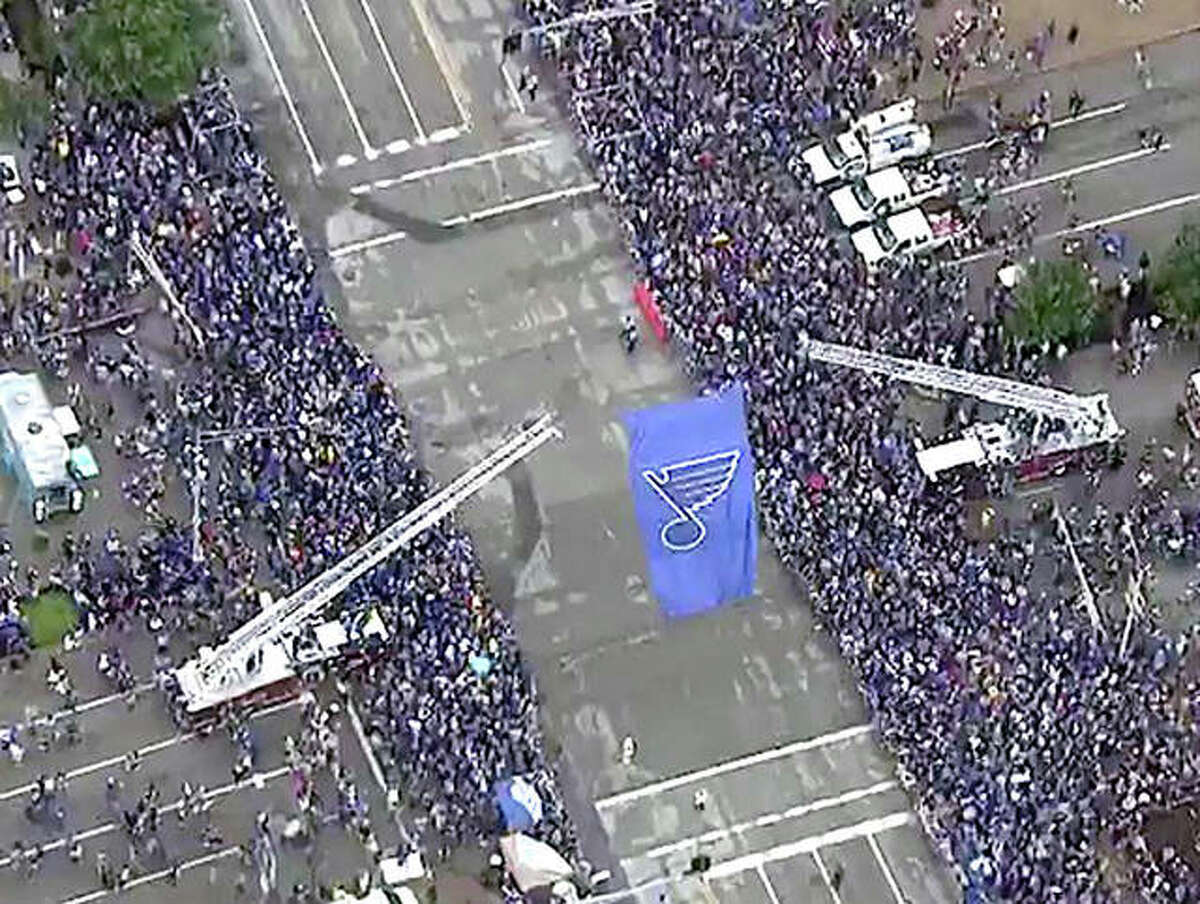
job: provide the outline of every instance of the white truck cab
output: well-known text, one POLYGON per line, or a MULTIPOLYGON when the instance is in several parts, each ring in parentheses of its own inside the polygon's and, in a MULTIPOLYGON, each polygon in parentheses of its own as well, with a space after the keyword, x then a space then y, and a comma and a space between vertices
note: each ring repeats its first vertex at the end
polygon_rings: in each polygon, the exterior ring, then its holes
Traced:
POLYGON ((956 207, 948 206, 939 212, 928 211, 922 207, 914 207, 889 216, 851 234, 851 243, 863 258, 869 270, 875 270, 884 260, 897 260, 929 253, 946 244, 962 231, 963 223, 956 207))
POLYGON ((893 166, 902 161, 922 156, 932 147, 932 135, 928 126, 915 123, 904 123, 876 133, 863 130, 844 132, 836 136, 830 144, 817 143, 801 151, 800 158, 812 174, 815 183, 821 185, 839 180, 858 177, 866 173, 893 166))
POLYGON ((829 196, 830 203, 842 227, 849 229, 869 223, 881 217, 917 205, 930 198, 941 195, 946 187, 943 179, 923 173, 906 174, 899 167, 890 167, 867 175, 851 184, 835 189, 829 196))

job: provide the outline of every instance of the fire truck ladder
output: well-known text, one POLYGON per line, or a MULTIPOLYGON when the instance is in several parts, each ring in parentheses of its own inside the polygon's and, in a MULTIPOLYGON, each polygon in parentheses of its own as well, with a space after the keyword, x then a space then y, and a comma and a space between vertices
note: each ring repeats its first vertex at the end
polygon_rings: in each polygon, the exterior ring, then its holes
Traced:
POLYGON ((824 363, 840 365, 939 390, 967 395, 989 403, 1027 411, 1049 418, 1061 419, 1100 439, 1116 439, 1122 432, 1111 411, 1107 394, 1082 396, 1052 388, 1025 383, 998 376, 973 373, 943 366, 806 338, 800 340, 807 357, 824 363))
POLYGON ((339 562, 284 599, 266 609, 236 630, 218 649, 180 666, 175 672, 182 688, 197 687, 205 698, 218 699, 253 670, 255 657, 264 647, 297 628, 320 611, 354 581, 371 570, 427 529, 435 525, 492 480, 551 440, 563 436, 552 414, 545 414, 519 431, 484 458, 339 562), (186 681, 180 672, 191 672, 186 681))

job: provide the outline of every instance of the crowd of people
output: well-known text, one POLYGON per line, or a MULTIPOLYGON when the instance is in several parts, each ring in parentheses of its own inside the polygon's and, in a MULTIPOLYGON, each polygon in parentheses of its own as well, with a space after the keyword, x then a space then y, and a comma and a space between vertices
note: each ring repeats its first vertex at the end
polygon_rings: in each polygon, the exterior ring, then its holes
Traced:
MULTIPOLYGON (((927 263, 893 267, 872 281, 828 234, 816 190, 794 159, 827 119, 845 121, 891 99, 876 90, 889 67, 913 66, 915 4, 901 0, 868 4, 809 4, 784 0, 700 5, 661 0, 653 17, 613 20, 579 29, 553 47, 553 58, 568 88, 588 97, 588 121, 579 128, 609 198, 620 213, 635 258, 652 284, 681 359, 702 387, 740 379, 746 388, 762 518, 784 561, 808 582, 817 612, 855 671, 878 728, 938 845, 956 868, 971 901, 1111 902, 1133 887, 1154 901, 1198 900, 1200 879, 1181 849, 1158 856, 1145 837, 1147 819, 1200 793, 1200 758, 1195 723, 1177 705, 1196 690, 1182 667, 1193 640, 1170 637, 1147 620, 1138 621, 1123 652, 1115 629, 1096 631, 1073 597, 1071 579, 1034 591, 1035 548, 1021 531, 978 542, 970 540, 961 485, 927 483, 916 466, 913 437, 900 411, 902 389, 871 376, 806 362, 800 349, 803 335, 987 372, 1036 373, 1036 359, 1014 360, 995 323, 971 323, 964 271, 927 263), (636 103, 640 127, 628 136, 622 112, 595 108, 600 86, 624 108, 636 103)), ((572 0, 524 0, 534 22, 556 21, 576 11, 572 0)))
MULTIPOLYGON (((3 586, 10 602, 49 582, 69 588, 82 607, 83 627, 139 626, 156 639, 159 672, 167 674, 171 636, 218 640, 257 612, 262 586, 283 594, 322 572, 435 490, 414 458, 404 414, 378 366, 342 333, 322 297, 313 262, 224 83, 217 77, 173 118, 157 118, 132 105, 90 105, 76 113, 56 104, 51 134, 34 152, 30 166, 39 228, 59 236, 71 253, 76 291, 62 300, 30 297, 13 312, 22 350, 35 347, 42 366, 89 391, 93 382, 137 394, 140 423, 118 435, 120 456, 152 468, 154 492, 131 480, 124 489, 145 512, 146 528, 138 536, 70 537, 49 576, 14 570, 3 586), (68 328, 116 313, 148 281, 129 249, 135 235, 159 264, 185 310, 172 312, 182 354, 171 375, 141 352, 136 335, 120 339, 120 355, 68 328), (196 531, 159 507, 165 462, 176 463, 185 485, 206 484, 196 531), (222 441, 198 449, 197 436, 224 430, 222 441)), ((532 832, 572 858, 578 847, 543 747, 533 690, 508 621, 487 595, 469 537, 451 522, 442 522, 345 592, 340 610, 348 625, 372 604, 390 626, 389 650, 367 666, 364 720, 391 780, 418 812, 428 813, 430 836, 446 854, 454 845, 495 837, 500 828, 494 783, 522 775, 541 793, 543 817, 532 832)), ((353 785, 344 784, 341 805, 347 825, 374 844, 353 785)), ((104 668, 119 688, 132 680, 118 643, 104 652, 104 668)), ((244 776, 252 759, 245 732, 237 733, 234 770, 244 776)), ((47 722, 42 719, 9 734, 22 751, 47 722)), ((98 429, 113 412, 83 415, 87 430, 98 429)))

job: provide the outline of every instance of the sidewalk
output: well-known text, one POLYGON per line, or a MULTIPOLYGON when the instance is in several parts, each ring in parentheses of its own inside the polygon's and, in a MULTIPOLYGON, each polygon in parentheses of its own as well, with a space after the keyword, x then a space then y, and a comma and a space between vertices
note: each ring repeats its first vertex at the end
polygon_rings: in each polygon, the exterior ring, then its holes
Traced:
MULTIPOLYGON (((1200 0, 1144 0, 1144 11, 1138 14, 1129 13, 1115 0, 1010 0, 1002 3, 1006 51, 1016 48, 1020 63, 1017 78, 1005 70, 1003 61, 981 68, 971 67, 959 84, 958 94, 1011 85, 1016 81, 1034 75, 1128 54, 1131 74, 1133 70, 1133 49, 1144 44, 1153 58, 1149 45, 1200 29, 1200 0), (1023 55, 1026 44, 1044 30, 1052 20, 1056 29, 1040 69, 1023 55), (1074 45, 1068 43, 1067 34, 1073 24, 1078 26, 1078 37, 1074 45)), ((917 28, 926 64, 916 89, 921 100, 940 100, 945 84, 945 77, 931 66, 935 35, 949 30, 956 11, 960 9, 969 14, 972 8, 970 0, 938 0, 934 8, 919 11, 917 28)))

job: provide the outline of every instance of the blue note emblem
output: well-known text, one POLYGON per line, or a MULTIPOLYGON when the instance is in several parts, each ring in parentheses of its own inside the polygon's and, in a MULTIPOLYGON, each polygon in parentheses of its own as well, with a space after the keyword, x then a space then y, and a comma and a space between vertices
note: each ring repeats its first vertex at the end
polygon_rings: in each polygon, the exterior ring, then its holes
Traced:
POLYGON ((698 513, 721 497, 732 484, 742 452, 736 449, 674 463, 655 470, 642 470, 642 477, 676 516, 660 530, 660 538, 664 547, 673 552, 688 552, 700 546, 708 532, 698 513))

